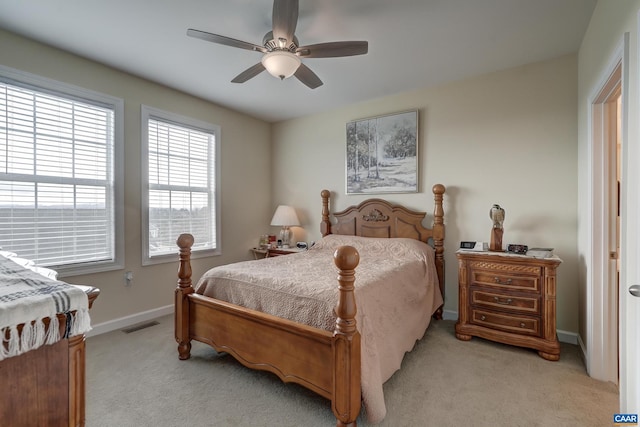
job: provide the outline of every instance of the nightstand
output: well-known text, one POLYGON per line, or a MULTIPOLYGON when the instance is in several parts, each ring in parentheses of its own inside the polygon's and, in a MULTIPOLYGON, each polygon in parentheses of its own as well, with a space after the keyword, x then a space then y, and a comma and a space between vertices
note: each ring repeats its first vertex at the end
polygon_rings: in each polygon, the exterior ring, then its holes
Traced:
POLYGON ((556 256, 545 258, 536 258, 499 252, 478 252, 458 250, 456 254, 459 265, 459 319, 455 326, 456 337, 461 340, 469 340, 474 336, 512 345, 537 349, 540 356, 548 360, 557 361, 560 356, 560 347, 556 334, 556 269, 562 261, 556 256))
POLYGON ((252 248, 251 250, 253 253, 255 259, 265 258, 279 256, 288 255, 305 251, 307 249, 289 248, 274 248, 276 249, 268 248, 269 249, 252 248))

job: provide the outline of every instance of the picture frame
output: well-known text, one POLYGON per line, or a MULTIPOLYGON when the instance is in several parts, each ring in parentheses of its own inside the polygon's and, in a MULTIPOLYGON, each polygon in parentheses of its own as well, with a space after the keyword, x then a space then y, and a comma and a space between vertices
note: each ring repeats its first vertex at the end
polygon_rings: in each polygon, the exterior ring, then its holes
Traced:
POLYGON ((418 192, 418 110, 411 110, 350 121, 346 125, 346 194, 352 194, 413 193, 418 192))

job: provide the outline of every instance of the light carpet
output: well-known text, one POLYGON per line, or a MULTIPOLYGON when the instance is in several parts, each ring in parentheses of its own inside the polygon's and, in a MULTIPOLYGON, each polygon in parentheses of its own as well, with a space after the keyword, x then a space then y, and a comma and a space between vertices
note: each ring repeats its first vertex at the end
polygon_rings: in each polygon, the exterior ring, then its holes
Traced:
MULTIPOLYGON (((335 426, 335 421, 328 401, 295 384, 283 384, 274 374, 246 369, 229 355, 219 354, 204 344, 193 342, 192 357, 186 361, 179 361, 173 333, 173 316, 158 318, 159 324, 127 334, 119 330, 87 339, 87 427, 260 426, 335 426)), ((551 362, 540 358, 535 351, 495 343, 477 338, 465 343, 454 338, 454 321, 433 321, 424 337, 404 359, 402 368, 384 386, 388 414, 379 427, 424 426, 585 426, 599 427, 613 425, 612 416, 619 410, 617 386, 592 379, 586 374, 577 346, 562 343, 561 361, 551 362)), ((362 414, 358 420, 359 427, 370 426, 362 414)))

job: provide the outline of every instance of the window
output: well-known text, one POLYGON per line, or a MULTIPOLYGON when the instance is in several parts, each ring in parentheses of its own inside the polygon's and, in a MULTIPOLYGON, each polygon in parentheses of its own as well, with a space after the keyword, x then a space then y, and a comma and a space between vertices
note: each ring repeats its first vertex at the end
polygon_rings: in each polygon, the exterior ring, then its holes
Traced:
POLYGON ((175 261, 177 252, 176 239, 182 233, 193 234, 195 242, 192 249, 194 257, 206 256, 220 253, 219 224, 219 193, 217 189, 219 166, 219 126, 206 123, 142 105, 143 167, 145 177, 143 221, 144 225, 143 264, 147 265, 159 262, 175 261))
POLYGON ((81 274, 120 268, 123 255, 122 238, 122 211, 116 207, 121 200, 121 168, 116 165, 122 141, 121 119, 123 112, 122 100, 0 66, 0 246, 5 250, 17 253, 20 257, 32 259, 38 264, 56 269, 63 275, 81 274))

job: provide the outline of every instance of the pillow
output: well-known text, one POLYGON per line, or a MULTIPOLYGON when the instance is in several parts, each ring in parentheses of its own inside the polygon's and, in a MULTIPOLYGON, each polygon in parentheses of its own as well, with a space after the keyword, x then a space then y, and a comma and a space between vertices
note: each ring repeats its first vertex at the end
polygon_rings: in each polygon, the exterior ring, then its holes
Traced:
POLYGON ((309 250, 316 249, 334 250, 341 246, 347 245, 355 248, 362 255, 368 253, 374 253, 396 258, 411 256, 421 259, 428 258, 433 259, 434 251, 432 247, 421 241, 408 238, 379 238, 343 235, 335 235, 331 234, 324 237, 309 250))

